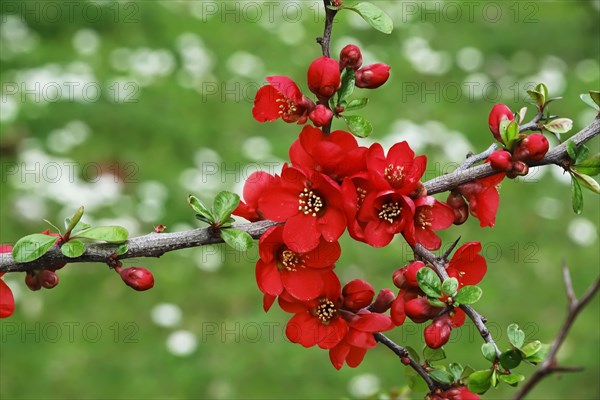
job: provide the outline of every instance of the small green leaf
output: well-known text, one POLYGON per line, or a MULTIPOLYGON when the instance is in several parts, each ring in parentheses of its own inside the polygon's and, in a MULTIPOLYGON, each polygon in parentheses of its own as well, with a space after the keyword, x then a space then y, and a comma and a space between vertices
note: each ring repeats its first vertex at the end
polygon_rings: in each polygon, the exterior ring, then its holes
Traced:
POLYGON ((517 348, 521 348, 524 344, 525 336, 524 332, 521 330, 517 324, 513 323, 514 324, 510 324, 507 328, 507 332, 508 338, 510 342, 513 346, 517 348))
POLYGON ((203 202, 193 195, 188 195, 188 203, 197 215, 197 218, 201 220, 210 224, 214 223, 216 218, 209 209, 205 206, 203 202))
POLYGON ((481 348, 482 353, 487 360, 493 363, 496 359, 496 351, 494 346, 490 343, 484 343, 481 348))
POLYGON ((512 121, 508 124, 506 132, 506 138, 505 142, 508 149, 512 148, 514 143, 516 142, 519 137, 519 127, 517 122, 513 121, 512 121))
POLYGON ((33 261, 39 258, 52 248, 58 237, 41 234, 32 234, 19 239, 13 248, 12 255, 14 260, 19 263, 24 263, 33 261))
POLYGON ((517 115, 518 115, 518 124, 521 124, 525 119, 525 118, 527 111, 527 107, 522 107, 517 115))
POLYGON ((600 107, 600 91, 598 91, 590 90, 589 93, 590 96, 593 101, 596 105, 600 107))
POLYGON ((464 369, 461 364, 457 363, 450 363, 448 368, 453 377, 453 381, 458 381, 461 377, 463 373, 464 369))
POLYGON ((570 158, 574 161, 577 157, 577 147, 573 141, 572 140, 568 140, 565 145, 566 147, 567 152, 570 158))
POLYGON ((441 307, 443 308, 447 306, 447 304, 441 301, 436 298, 430 297, 428 297, 427 300, 429 303, 430 304, 435 307, 441 307))
POLYGON ((596 181, 592 178, 584 174, 580 174, 580 173, 575 171, 571 171, 572 175, 572 176, 576 178, 579 184, 593 192, 597 194, 600 194, 600 186, 597 181, 596 181))
POLYGON ((60 234, 61 232, 61 231, 58 227, 48 220, 47 219, 43 219, 44 223, 45 222, 53 228, 54 230, 55 231, 60 234))
POLYGON ((237 229, 228 228, 220 230, 220 236, 227 244, 233 248, 238 251, 245 251, 251 248, 254 243, 252 238, 247 232, 237 229))
POLYGON ((445 351, 441 348, 436 349, 432 349, 428 347, 425 347, 423 351, 423 356, 424 358, 428 363, 445 359, 446 357, 445 351))
POLYGON ((391 18, 382 10, 378 7, 371 3, 363 2, 364 3, 359 3, 350 7, 343 7, 346 9, 351 10, 355 12, 361 16, 364 20, 377 30, 382 32, 386 34, 390 34, 393 30, 393 23, 391 18))
POLYGON ((127 243, 123 243, 119 245, 115 251, 115 254, 118 256, 123 255, 127 253, 129 249, 129 247, 127 243))
POLYGON ((338 98, 337 105, 345 105, 346 101, 352 94, 354 90, 355 86, 355 71, 349 68, 345 68, 342 73, 341 78, 341 86, 338 92, 338 98))
POLYGON ((68 225, 66 226, 66 230, 65 235, 69 235, 80 221, 84 213, 84 208, 85 207, 81 206, 68 221, 68 225))
POLYGON ((545 98, 548 98, 549 94, 549 92, 547 86, 543 83, 539 83, 535 88, 535 90, 544 95, 545 98))
POLYGON ((573 210, 578 215, 582 213, 583 209, 583 197, 581 188, 579 183, 577 179, 572 174, 571 185, 572 204, 573 210))
POLYGON ((453 278, 448 278, 443 282, 442 286, 442 290, 446 295, 451 296, 455 293, 458 287, 458 281, 457 279, 452 277, 453 278))
POLYGON ((344 119, 350 132, 356 136, 363 138, 367 137, 371 134, 373 129, 371 123, 363 117, 356 115, 352 115, 348 116, 343 116, 344 119))
POLYGON ((525 379, 525 376, 517 373, 512 373, 508 375, 500 374, 499 374, 498 378, 508 384, 512 386, 517 386, 517 384, 525 379))
POLYGON ((482 289, 477 286, 463 286, 454 297, 454 301, 461 304, 473 304, 477 302, 481 298, 482 294, 482 289))
POLYGON ((343 111, 354 111, 365 107, 368 103, 368 98, 360 98, 358 99, 354 99, 348 102, 345 107, 343 111))
POLYGON ((218 223, 222 226, 229 219, 231 214, 236 208, 239 205, 240 199, 238 195, 227 191, 222 191, 216 195, 213 206, 214 210, 214 214, 218 223))
POLYGON ((472 392, 479 394, 483 394, 490 388, 491 384, 490 380, 492 375, 492 370, 482 370, 476 371, 469 375, 468 380, 468 389, 472 392))
POLYGON ((465 380, 475 371, 470 365, 466 365, 464 368, 464 370, 462 373, 460 378, 463 380, 465 380))
POLYGON ((405 346, 405 348, 408 352, 410 357, 418 363, 420 363, 420 358, 419 354, 413 347, 409 346, 405 346))
POLYGON ((126 241, 128 238, 128 231, 124 227, 116 226, 102 226, 100 227, 94 227, 78 232, 74 237, 94 240, 105 241, 111 243, 120 243, 126 241))
POLYGON ((440 279, 434 271, 430 268, 421 268, 417 274, 417 280, 418 284, 421 289, 427 296, 435 298, 442 297, 441 288, 441 283, 440 279))
POLYGON ((545 102, 545 96, 540 92, 536 90, 527 90, 527 92, 534 102, 538 107, 538 109, 540 109, 544 106, 545 102))
POLYGON ((65 243, 61 246, 61 250, 62 254, 66 256, 71 258, 75 258, 81 256, 85 252, 86 248, 84 243, 76 239, 72 239, 65 243))
POLYGON ((429 374, 431 378, 438 382, 443 383, 449 384, 453 382, 454 378, 452 374, 446 371, 438 369, 435 369, 431 371, 430 370, 429 374))
POLYGON ((501 364, 504 369, 511 369, 517 367, 521 363, 522 357, 521 352, 517 349, 511 349, 513 350, 508 350, 501 354, 499 359, 501 364))
POLYGON ((579 163, 572 168, 583 174, 590 176, 595 176, 600 174, 600 152, 594 155, 579 163))
POLYGON ((502 119, 504 120, 500 121, 499 128, 499 132, 503 143, 506 145, 508 144, 508 139, 507 134, 508 128, 512 121, 506 119, 502 119))
POLYGON ((496 387, 497 387, 498 383, 497 375, 497 371, 495 370, 494 370, 490 379, 491 386, 496 387))
POLYGON ((580 145, 577 149, 577 153, 575 161, 576 165, 582 162, 588 158, 589 154, 590 151, 588 147, 584 145, 580 145))
POLYGON ((520 349, 522 353, 524 358, 530 357, 536 353, 541 349, 542 345, 540 341, 539 340, 535 340, 525 345, 520 349))
POLYGON ((551 347, 549 344, 542 344, 539 350, 534 354, 526 358, 526 360, 534 364, 542 362, 545 360, 551 347))
MULTIPOLYGON (((590 93, 580 94, 580 98, 583 102, 597 111, 600 111, 600 104, 596 101, 595 101, 593 96, 592 95, 591 96, 592 92, 591 90, 590 93)), ((593 92, 597 94, 599 92, 593 92)))
POLYGON ((555 134, 563 134, 568 132, 572 129, 573 125, 573 121, 568 118, 559 118, 546 123, 543 127, 547 130, 555 134))

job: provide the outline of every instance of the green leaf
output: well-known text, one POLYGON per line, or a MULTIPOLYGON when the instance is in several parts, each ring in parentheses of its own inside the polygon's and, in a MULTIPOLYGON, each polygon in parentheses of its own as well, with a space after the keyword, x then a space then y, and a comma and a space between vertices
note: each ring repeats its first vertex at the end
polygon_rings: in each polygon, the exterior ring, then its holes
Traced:
POLYGON ((512 121, 505 119, 501 121, 500 120, 499 128, 499 132, 503 142, 506 146, 508 144, 508 140, 507 133, 508 127, 511 123, 512 121))
POLYGON ((454 378, 452 374, 446 371, 438 369, 435 369, 431 371, 430 370, 429 374, 431 378, 438 382, 443 383, 449 384, 453 382, 454 378))
POLYGON ((420 358, 419 354, 413 347, 409 346, 405 346, 405 348, 408 352, 410 357, 418 363, 420 363, 420 358))
POLYGON ((530 357, 536 353, 541 349, 542 345, 540 341, 539 340, 535 340, 525 345, 520 349, 522 353, 524 358, 530 357))
POLYGON ((355 12, 361 16, 364 20, 377 30, 386 34, 390 34, 393 30, 393 23, 391 18, 382 10, 378 7, 371 3, 363 2, 364 3, 359 3, 351 7, 343 7, 346 9, 351 10, 355 12))
POLYGON ((450 363, 448 368, 453 377, 453 381, 458 381, 461 377, 463 373, 464 369, 461 364, 457 363, 450 363))
POLYGON ((526 360, 532 363, 538 363, 543 362, 546 358, 551 347, 549 344, 542 344, 539 350, 534 354, 526 358, 526 360))
POLYGON ((85 244, 79 240, 73 239, 65 243, 61 246, 61 250, 62 254, 66 256, 71 258, 75 258, 81 256, 85 252, 86 248, 85 244))
POLYGON ((421 268, 417 274, 417 280, 418 284, 421 289, 427 296, 435 298, 442 297, 441 288, 441 283, 440 279, 434 271, 430 268, 421 268))
POLYGON ((12 255, 14 260, 19 263, 24 263, 36 260, 46 253, 47 251, 51 249, 58 238, 54 236, 45 235, 35 233, 37 234, 32 234, 19 239, 13 248, 12 255))
POLYGON ((510 324, 507 328, 507 332, 508 338, 510 342, 513 346, 517 348, 521 348, 524 344, 525 336, 524 332, 521 330, 517 324, 513 323, 514 324, 510 324))
POLYGON ((517 367, 521 362, 522 358, 521 352, 517 349, 512 349, 506 351, 500 355, 500 363, 504 369, 511 369, 517 367))
POLYGON ((428 297, 427 299, 429 303, 430 304, 435 307, 446 307, 447 305, 447 304, 441 301, 436 298, 428 297))
POLYGON ((228 228, 220 230, 220 236, 227 244, 233 248, 238 251, 245 251, 253 247, 254 242, 251 236, 247 232, 237 229, 228 228))
POLYGON ((469 375, 468 380, 468 389, 472 392, 479 394, 483 394, 490 388, 491 384, 490 380, 492 375, 492 370, 480 370, 476 371, 469 375))
POLYGON ((590 90, 589 93, 590 96, 593 101, 596 105, 600 107, 600 91, 596 91, 590 90))
POLYGON ((588 158, 589 154, 590 151, 588 147, 584 145, 580 145, 577 149, 577 153, 575 161, 576 165, 582 162, 586 159, 588 158))
POLYGON ((549 94, 549 92, 547 86, 543 83, 539 83, 535 88, 535 90, 542 94, 545 97, 543 98, 548 98, 549 94))
POLYGON ((432 349, 428 347, 425 347, 423 351, 423 356, 424 358, 428 363, 445 359, 446 357, 445 351, 441 348, 436 349, 432 349))
POLYGON ((527 90, 527 92, 534 102, 538 107, 538 109, 540 109, 544 106, 545 102, 545 95, 540 92, 536 90, 527 90))
POLYGON ((345 68, 341 76, 341 87, 338 93, 338 98, 337 105, 345 105, 346 101, 352 94, 354 90, 355 86, 355 71, 349 68, 345 68))
POLYGON ((222 226, 229 219, 231 214, 237 207, 239 205, 240 199, 238 195, 227 191, 222 191, 216 195, 213 206, 214 210, 214 214, 216 218, 216 222, 222 226))
POLYGON ((493 363, 496 359, 496 351, 494 346, 490 343, 484 343, 481 348, 482 353, 487 360, 493 363))
POLYGON ((525 118, 527 111, 527 107, 522 107, 517 115, 518 115, 518 124, 521 124, 525 119, 525 118))
POLYGON ((512 373, 508 375, 500 374, 498 376, 499 379, 512 386, 517 386, 517 384, 525 379, 525 376, 517 373, 512 373))
POLYGON ((573 141, 569 139, 566 143, 566 149, 569 156, 573 161, 577 158, 577 147, 573 141))
POLYGON ((115 253, 117 256, 123 255, 127 253, 129 249, 129 247, 127 243, 122 243, 116 248, 115 253))
POLYGON ((442 286, 442 290, 446 295, 451 296, 455 293, 458 287, 458 280, 455 278, 448 278, 443 282, 442 286))
POLYGON ((573 125, 573 121, 568 118, 559 118, 544 124, 543 128, 555 134, 563 134, 568 132, 572 129, 573 125))
POLYGON ((570 171, 572 172, 572 176, 576 178, 579 184, 593 192, 597 194, 600 194, 600 186, 597 181, 596 181, 592 178, 584 174, 579 174, 581 173, 574 171, 570 171))
POLYGON ((47 219, 43 219, 44 223, 45 222, 53 228, 53 230, 60 234, 61 232, 61 231, 58 227, 48 220, 47 219))
POLYGON ((496 387, 497 387, 498 383, 497 375, 497 371, 495 370, 494 370, 490 379, 491 386, 496 387))
POLYGON ((482 289, 477 286, 463 286, 454 297, 454 301, 461 304, 472 304, 478 302, 482 295, 482 289))
POLYGON ((371 134, 373 129, 371 123, 363 117, 355 115, 348 116, 343 116, 344 119, 350 132, 356 136, 363 138, 367 137, 371 134))
POLYGON ((470 365, 466 365, 464 368, 464 370, 462 373, 460 378, 463 380, 465 380, 475 371, 470 365))
MULTIPOLYGON (((593 94, 591 90, 590 93, 580 94, 580 98, 583 102, 597 111, 600 111, 600 107, 599 102, 594 100, 594 97, 590 94, 593 94)), ((599 92, 593 92, 597 94, 599 92)))
POLYGON ((203 202, 193 195, 188 195, 188 203, 197 215, 197 218, 212 225, 215 222, 216 218, 211 211, 207 208, 203 202))
POLYGON ((74 237, 94 240, 105 241, 111 243, 122 243, 128 239, 128 231, 124 227, 116 226, 103 226, 99 227, 94 227, 78 232, 74 237))
POLYGON ((507 148, 511 149, 516 141, 518 141, 519 137, 519 127, 517 122, 513 121, 512 121, 507 125, 505 145, 506 143, 507 148))
POLYGON ((69 220, 67 225, 67 221, 65 221, 66 226, 66 230, 65 235, 69 235, 73 230, 79 222, 84 213, 84 208, 82 205, 74 214, 69 220))
POLYGON ((600 153, 598 153, 577 164, 572 168, 583 174, 590 176, 595 176, 600 174, 600 153))
POLYGON ((582 191, 577 179, 572 174, 571 185, 571 191, 572 203, 573 211, 578 215, 582 213, 583 209, 583 198, 582 191))
POLYGON ((354 111, 365 107, 368 103, 368 98, 361 98, 359 99, 354 99, 348 102, 344 109, 344 111, 354 111))

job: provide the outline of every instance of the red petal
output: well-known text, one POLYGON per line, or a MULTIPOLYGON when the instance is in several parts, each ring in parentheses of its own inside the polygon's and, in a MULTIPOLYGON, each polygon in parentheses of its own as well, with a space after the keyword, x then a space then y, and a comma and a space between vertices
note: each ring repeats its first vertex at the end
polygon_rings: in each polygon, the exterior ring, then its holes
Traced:
POLYGON ((307 267, 318 268, 324 268, 329 267, 337 261, 341 254, 341 247, 337 241, 332 242, 328 242, 322 239, 321 239, 318 246, 313 250, 303 255, 302 258, 307 267))
POLYGON ((363 360, 365 355, 366 355, 367 349, 364 349, 355 347, 351 347, 350 352, 346 358, 347 365, 352 368, 356 368, 363 360))
POLYGON ((462 286, 465 285, 475 285, 481 281, 487 271, 487 266, 485 258, 480 254, 481 248, 481 244, 478 242, 469 242, 460 247, 456 252, 451 261, 448 267, 448 271, 453 273, 457 278, 462 286))
POLYGON ((279 108, 280 103, 275 101, 284 97, 273 86, 267 85, 262 87, 257 91, 252 112, 254 118, 259 122, 273 121, 282 116, 279 113, 280 109, 279 108))
POLYGON ((278 296, 283 290, 282 278, 275 262, 271 263, 265 263, 260 259, 257 261, 255 273, 258 286, 261 292, 274 296, 278 296))
POLYGON ((371 348, 376 347, 376 342, 374 338, 372 333, 366 332, 360 330, 354 329, 350 329, 348 333, 344 339, 352 346, 363 348, 371 348))
POLYGON ((341 318, 336 318, 331 320, 328 325, 319 324, 320 326, 318 330, 318 346, 323 349, 329 349, 337 345, 344 337, 348 331, 348 327, 345 321, 341 318))
POLYGON ((454 311, 455 313, 453 317, 451 317, 451 323, 454 328, 455 328, 459 327, 463 325, 466 319, 466 315, 463 310, 459 308, 455 308, 454 311))
POLYGON ((323 282, 322 273, 318 270, 312 270, 308 268, 300 268, 295 271, 290 271, 284 270, 281 275, 281 279, 288 293, 299 300, 308 301, 317 297, 323 292, 323 282))
POLYGON ((476 196, 476 211, 477 217, 480 221, 480 226, 484 227, 488 226, 492 228, 495 224, 495 220, 497 211, 499 204, 499 195, 498 191, 495 187, 491 187, 483 191, 476 196))
POLYGON ((344 214, 338 209, 331 207, 327 207, 325 214, 319 219, 319 228, 321 233, 323 237, 326 241, 331 242, 337 241, 346 229, 346 218, 344 214))
POLYGON ((431 230, 440 230, 445 229, 449 227, 453 224, 454 220, 454 212, 452 208, 447 204, 436 200, 430 211, 432 213, 431 224, 431 230))
POLYGON ((415 240, 429 250, 438 250, 441 246, 441 240, 431 229, 415 228, 415 240))
POLYGON ((276 296, 272 296, 267 294, 264 294, 263 299, 263 308, 266 313, 269 309, 270 309, 276 298, 276 296))
POLYGON ((10 289, 3 280, 0 280, 0 318, 4 318, 8 317, 13 314, 15 308, 15 304, 13 295, 10 289))
POLYGON ((367 313, 363 314, 359 314, 359 317, 348 324, 355 329, 366 332, 373 332, 371 333, 387 331, 394 328, 394 325, 392 321, 389 316, 383 314, 375 313, 367 313))
POLYGON ((350 351, 350 346, 342 340, 339 344, 329 350, 329 354, 330 360, 335 368, 339 370, 343 365, 346 358, 350 351))
POLYGON ((320 237, 321 235, 317 228, 317 219, 313 216, 302 214, 297 214, 288 219, 284 226, 283 237, 285 244, 292 250, 297 253, 305 253, 314 249, 318 246, 320 237))
POLYGON ((318 330, 322 325, 318 320, 307 312, 303 312, 294 315, 288 322, 286 329, 286 335, 291 342, 300 344, 305 347, 312 347, 317 343, 318 335, 318 330))
POLYGON ((299 200, 298 195, 282 188, 274 188, 267 190, 259 200, 259 207, 265 216, 267 218, 278 222, 282 222, 293 215, 298 214, 299 200))
POLYGON ((300 90, 293 80, 288 77, 284 76, 272 76, 265 79, 278 91, 284 96, 289 99, 293 101, 297 106, 302 100, 302 94, 300 90))
POLYGON ((364 233, 365 239, 368 244, 374 247, 383 247, 389 244, 393 240, 394 235, 388 232, 388 224, 378 220, 376 221, 370 221, 366 226, 364 233))
POLYGON ((311 155, 306 152, 302 146, 299 140, 295 140, 292 144, 290 148, 289 153, 290 160, 293 165, 311 169, 315 169, 316 164, 311 155))
POLYGON ((258 200, 262 195, 265 191, 268 188, 274 184, 276 180, 274 176, 262 171, 258 171, 251 174, 247 179, 244 185, 243 192, 244 199, 247 203, 247 204, 257 208, 258 205, 258 200))

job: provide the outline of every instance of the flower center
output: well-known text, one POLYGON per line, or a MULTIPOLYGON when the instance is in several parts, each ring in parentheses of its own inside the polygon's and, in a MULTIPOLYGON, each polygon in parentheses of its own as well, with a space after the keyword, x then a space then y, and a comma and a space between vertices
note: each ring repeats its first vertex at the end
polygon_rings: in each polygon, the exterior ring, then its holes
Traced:
POLYGON ((321 322, 325 324, 329 322, 337 313, 337 309, 332 301, 326 299, 322 299, 320 304, 316 307, 316 316, 321 322))
POLYGON ((294 252, 286 248, 286 249, 281 252, 279 257, 280 263, 280 270, 285 269, 289 271, 297 271, 297 268, 303 268, 304 266, 303 261, 301 256, 294 252))
POLYGON ((304 188, 303 192, 300 193, 299 198, 299 211, 303 212, 305 215, 309 215, 316 216, 323 207, 324 205, 322 200, 320 196, 308 188, 304 188))
POLYGON ((384 171, 384 176, 388 182, 392 187, 396 187, 402 184, 405 176, 404 173, 404 166, 396 166, 393 164, 389 164, 384 171))
POLYGON ((383 205, 378 215, 380 219, 384 220, 392 224, 401 214, 402 207, 400 206, 399 202, 391 202, 383 205))
POLYGON ((284 97, 274 100, 277 102, 282 104, 279 104, 279 109, 278 114, 284 116, 288 116, 294 114, 297 110, 296 106, 292 101, 291 99, 284 97))
POLYGON ((422 229, 427 229, 431 227, 432 225, 431 221, 432 219, 431 211, 428 206, 427 208, 423 209, 423 208, 419 210, 419 211, 416 218, 417 226, 421 228, 422 229))
POLYGON ((360 187, 358 187, 356 188, 357 198, 357 211, 361 207, 363 203, 366 196, 367 192, 366 190, 360 187))

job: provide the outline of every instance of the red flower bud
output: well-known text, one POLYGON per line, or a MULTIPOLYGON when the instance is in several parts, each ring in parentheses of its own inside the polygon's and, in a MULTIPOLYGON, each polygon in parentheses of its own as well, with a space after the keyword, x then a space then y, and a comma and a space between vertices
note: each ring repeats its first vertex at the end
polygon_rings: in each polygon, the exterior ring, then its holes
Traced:
POLYGON ((416 298, 406 302, 405 305, 405 313, 413 322, 417 323, 421 323, 433 318, 437 316, 442 310, 440 307, 435 307, 430 304, 426 298, 420 297, 421 298, 416 298))
POLYGON ((28 288, 33 291, 36 291, 41 289, 41 285, 38 278, 37 272, 33 271, 27 271, 26 274, 25 278, 25 282, 28 288))
POLYGON ((55 287, 59 283, 59 279, 55 272, 51 270, 46 269, 42 269, 39 273, 37 277, 39 284, 43 287, 47 289, 51 289, 55 287))
POLYGON ((316 108, 311 111, 309 115, 309 118, 313 123, 316 127, 321 127, 326 125, 330 122, 333 117, 333 113, 330 109, 320 103, 316 108))
POLYGON ((355 85, 360 88, 374 89, 379 87, 386 83, 390 75, 389 71, 391 67, 385 64, 381 63, 377 63, 359 69, 356 73, 356 78, 355 85))
POLYGON ((391 305, 390 314, 392 321, 396 326, 400 326, 404 323, 406 318, 404 297, 398 295, 391 305))
POLYGON ((480 397, 476 394, 470 392, 468 388, 464 386, 452 388, 442 393, 443 397, 449 400, 480 400, 480 397))
POLYGON ((513 165, 513 166, 512 170, 507 173, 507 176, 512 179, 518 176, 524 176, 528 174, 529 169, 528 165, 521 161, 516 161, 513 165))
POLYGON ((436 349, 441 347, 448 342, 451 334, 452 328, 449 317, 443 316, 434 320, 432 324, 425 328, 424 332, 424 336, 427 346, 433 349, 436 349))
POLYGON ((526 137, 519 143, 514 151, 514 159, 518 161, 540 161, 545 155, 549 148, 549 143, 545 136, 539 133, 535 133, 526 137))
POLYGON ((503 150, 498 150, 494 152, 489 156, 490 165, 493 169, 499 171, 506 172, 512 169, 512 156, 510 152, 503 150))
POLYGON ((132 267, 130 268, 122 269, 118 271, 123 281, 129 286, 135 290, 140 291, 144 291, 149 289, 154 286, 154 279, 152 273, 148 270, 144 268, 132 267))
POLYGON ((492 109, 489 115, 488 121, 490 130, 493 134, 495 139, 500 142, 504 143, 500 135, 500 125, 501 121, 506 120, 514 121, 514 116, 512 112, 508 106, 501 104, 496 104, 492 109))
POLYGON ((460 225, 464 223, 467 219, 469 214, 469 208, 467 203, 461 194, 453 192, 451 192, 448 197, 446 203, 451 206, 454 212, 455 217, 454 222, 455 225, 460 225))
POLYGON ((418 271, 426 265, 420 261, 414 261, 406 266, 406 269, 404 275, 407 285, 415 287, 418 287, 417 276, 418 271))
POLYGON ((406 281, 405 277, 406 267, 403 267, 398 269, 393 273, 392 278, 394 284, 397 288, 401 289, 403 288, 406 281))
POLYGON ((326 56, 323 56, 313 61, 309 67, 307 76, 309 89, 320 99, 328 99, 340 88, 341 80, 339 66, 338 62, 326 56))
POLYGON ((347 283, 343 288, 342 293, 344 298, 343 307, 352 311, 356 311, 362 308, 369 306, 371 303, 375 294, 373 287, 366 281, 360 279, 356 279, 347 283))
POLYGON ((371 307, 371 311, 378 313, 383 313, 387 311, 391 306, 396 296, 390 289, 381 289, 371 307))
POLYGON ((346 68, 350 68, 356 71, 362 64, 362 55, 360 50, 357 45, 349 44, 342 49, 340 53, 340 60, 339 62, 340 66, 340 70, 346 68))

